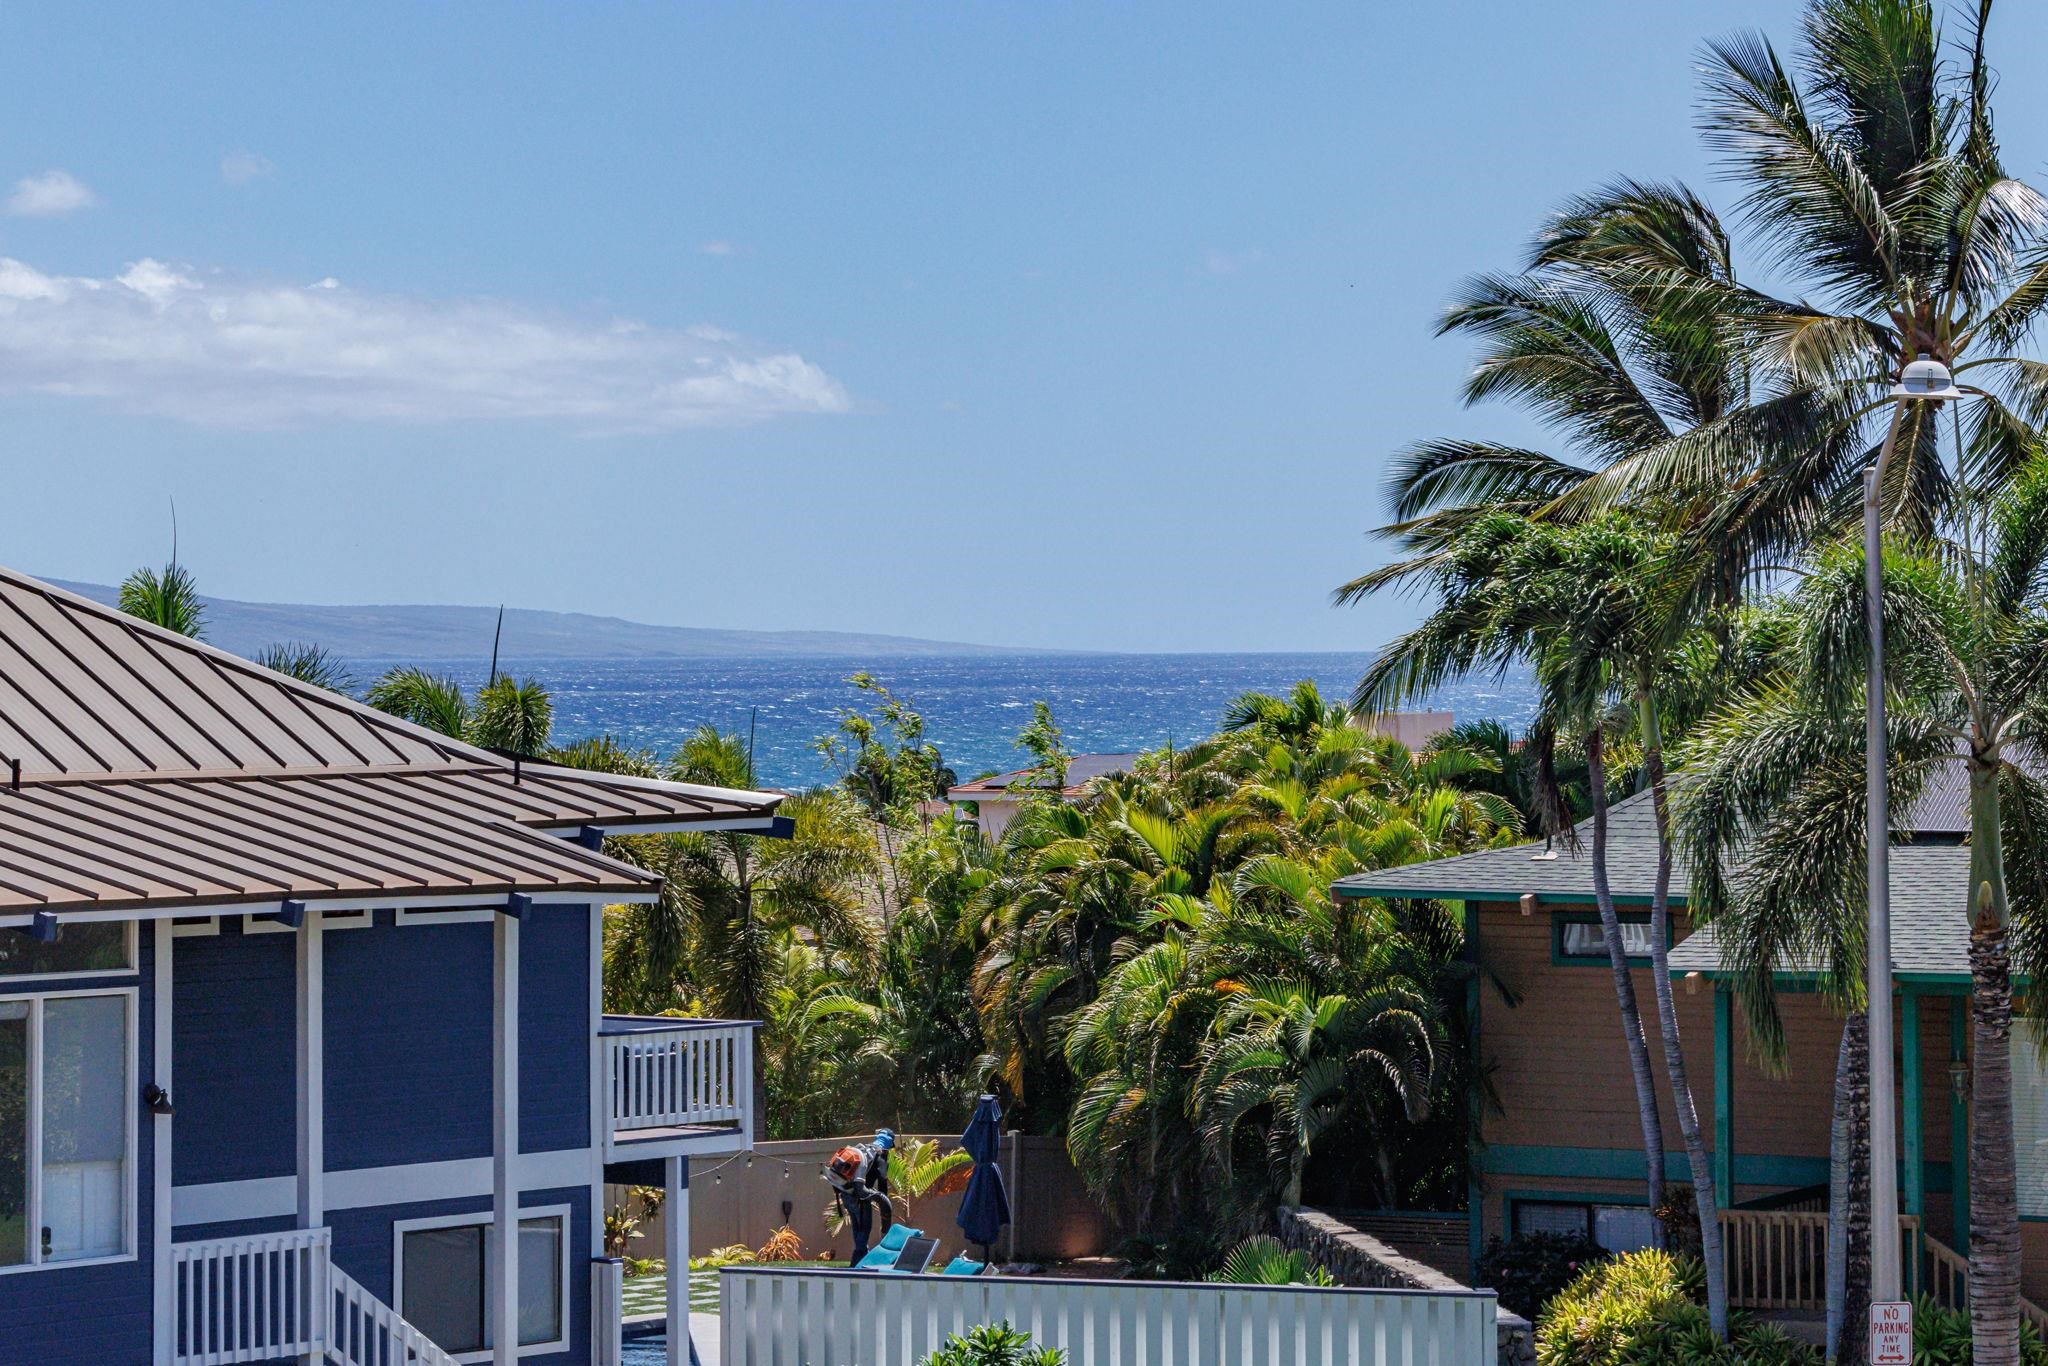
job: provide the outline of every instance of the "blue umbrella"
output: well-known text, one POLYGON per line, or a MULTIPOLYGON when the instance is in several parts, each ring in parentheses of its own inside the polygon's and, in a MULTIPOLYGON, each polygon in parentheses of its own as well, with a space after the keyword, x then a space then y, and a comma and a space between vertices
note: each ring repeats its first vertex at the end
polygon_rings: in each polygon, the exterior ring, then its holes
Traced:
POLYGON ((1001 1110, 994 1095, 983 1095, 960 1143, 975 1162, 956 1219, 968 1241, 982 1245, 985 1260, 990 1260, 990 1247, 1011 1220, 1011 1211, 998 1159, 1001 1128, 1001 1110))

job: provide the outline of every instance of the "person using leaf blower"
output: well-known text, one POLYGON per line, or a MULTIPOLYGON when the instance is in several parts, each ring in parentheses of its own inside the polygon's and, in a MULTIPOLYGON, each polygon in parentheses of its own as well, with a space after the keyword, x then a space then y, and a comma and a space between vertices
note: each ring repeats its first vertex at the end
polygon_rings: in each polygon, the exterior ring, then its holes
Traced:
POLYGON ((894 1209, 888 1195, 888 1158, 897 1141, 892 1129, 879 1129, 872 1143, 848 1145, 836 1151, 826 1165, 825 1175, 847 1217, 854 1242, 848 1265, 857 1266, 868 1250, 873 1229, 873 1214, 878 1207, 882 1212, 884 1235, 894 1223, 894 1209))

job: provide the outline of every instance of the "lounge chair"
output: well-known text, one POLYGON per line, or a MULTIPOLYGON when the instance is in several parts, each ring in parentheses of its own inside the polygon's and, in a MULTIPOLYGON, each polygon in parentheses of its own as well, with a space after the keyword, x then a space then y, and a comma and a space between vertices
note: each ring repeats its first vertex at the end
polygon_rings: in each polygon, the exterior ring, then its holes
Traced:
POLYGON ((973 1276, 981 1274, 986 1268, 986 1263, 975 1261, 963 1253, 958 1255, 943 1268, 939 1274, 949 1276, 973 1276))
POLYGON ((923 1237, 922 1230, 895 1223, 885 1232, 881 1239, 856 1265, 854 1269, 879 1271, 895 1269, 899 1255, 909 1239, 923 1237))

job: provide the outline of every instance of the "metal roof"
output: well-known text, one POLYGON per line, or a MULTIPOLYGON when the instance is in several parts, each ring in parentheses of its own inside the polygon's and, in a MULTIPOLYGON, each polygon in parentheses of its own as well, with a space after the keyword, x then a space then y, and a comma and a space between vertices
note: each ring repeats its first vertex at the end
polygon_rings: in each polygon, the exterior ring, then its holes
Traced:
POLYGON ((512 893, 648 894, 659 886, 654 875, 562 839, 541 834, 480 812, 460 790, 411 773, 360 773, 345 775, 248 776, 200 775, 23 785, 18 791, 0 789, 0 913, 272 902, 282 899, 358 902, 386 898, 500 897, 512 893))
POLYGON ((189 772, 495 761, 488 753, 14 572, 0 568, 0 760, 19 761, 23 775, 189 772))
POLYGON ((646 895, 659 885, 655 876, 557 837, 579 830, 772 829, 781 795, 599 773, 508 758, 440 735, 19 574, 0 568, 0 762, 0 842, 0 918, 36 911, 115 910, 279 901, 486 898, 517 892, 646 895))
MULTIPOLYGON (((1052 791, 1042 767, 1031 767, 989 776, 949 788, 947 794, 951 800, 972 800, 978 797, 1004 796, 1014 788, 1043 793, 1052 791)), ((1137 752, 1125 753, 1097 753, 1074 755, 1069 758, 1063 795, 1079 795, 1089 782, 1101 777, 1128 772, 1142 756, 1137 752)))

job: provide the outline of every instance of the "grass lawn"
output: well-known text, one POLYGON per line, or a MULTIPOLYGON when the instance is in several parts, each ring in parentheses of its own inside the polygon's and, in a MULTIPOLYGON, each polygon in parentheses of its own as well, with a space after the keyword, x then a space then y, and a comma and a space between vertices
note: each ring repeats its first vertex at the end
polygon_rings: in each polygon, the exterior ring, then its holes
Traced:
MULTIPOLYGON (((629 1278, 624 1282, 622 1297, 625 1315, 629 1317, 663 1313, 666 1307, 666 1274, 656 1273, 629 1278)), ((690 1274, 689 1307, 692 1312, 717 1313, 719 1309, 718 1270, 706 1270, 690 1274)), ((845 1269, 843 1260, 774 1263, 778 1267, 824 1267, 845 1269)))

